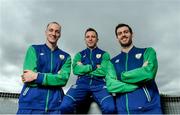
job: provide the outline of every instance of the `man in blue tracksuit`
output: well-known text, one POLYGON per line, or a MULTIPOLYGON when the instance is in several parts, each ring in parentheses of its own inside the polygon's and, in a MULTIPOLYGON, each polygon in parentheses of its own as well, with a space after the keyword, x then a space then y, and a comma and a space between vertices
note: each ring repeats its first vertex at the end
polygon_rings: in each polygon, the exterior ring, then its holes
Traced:
POLYGON ((64 95, 62 88, 66 84, 68 79, 70 75, 71 67, 71 58, 69 54, 61 50, 57 47, 57 42, 60 37, 61 33, 61 26, 56 22, 52 22, 47 25, 47 28, 45 32, 46 34, 47 40, 46 38, 46 43, 41 45, 33 45, 28 48, 26 55, 23 69, 24 71, 22 76, 22 80, 24 83, 24 85, 19 98, 19 107, 17 113, 18 114, 60 114, 60 105, 64 95))
POLYGON ((159 92, 155 82, 155 78, 158 66, 157 58, 156 57, 156 53, 153 48, 139 48, 135 47, 132 43, 132 37, 133 33, 131 28, 126 24, 118 24, 115 30, 116 36, 122 48, 122 49, 121 53, 116 56, 111 60, 112 64, 110 62, 108 72, 109 79, 107 85, 109 92, 117 93, 116 94, 116 105, 118 113, 119 114, 160 114, 162 113, 161 108, 159 92))
POLYGON ((97 47, 98 37, 96 30, 90 28, 85 31, 85 40, 87 47, 86 49, 76 54, 73 61, 73 73, 78 76, 76 83, 76 84, 71 87, 68 91, 66 95, 65 97, 64 95, 63 101, 61 105, 61 112, 65 114, 69 114, 76 113, 76 107, 84 101, 89 97, 91 96, 100 107, 101 110, 103 114, 114 113, 115 111, 115 107, 114 103, 113 96, 107 91, 105 78, 107 69, 107 64, 110 60, 110 57, 108 53, 102 50, 97 47))

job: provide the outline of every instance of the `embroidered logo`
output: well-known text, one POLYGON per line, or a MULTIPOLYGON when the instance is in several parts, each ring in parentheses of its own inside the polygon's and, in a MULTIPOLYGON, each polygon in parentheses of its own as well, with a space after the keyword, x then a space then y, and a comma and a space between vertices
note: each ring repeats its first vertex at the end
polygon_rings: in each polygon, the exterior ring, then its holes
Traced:
POLYGON ((139 53, 135 55, 136 59, 140 59, 142 55, 143 54, 139 53))
POLYGON ((60 59, 62 60, 66 57, 64 55, 59 55, 60 59))
POLYGON ((73 84, 71 88, 76 89, 77 85, 75 84, 74 86, 73 84))
POLYGON ((83 57, 84 59, 86 56, 86 54, 84 54, 83 57))
POLYGON ((103 86, 103 89, 106 89, 107 87, 108 86, 103 86))
POLYGON ((115 62, 115 63, 119 63, 119 59, 118 58, 115 62))
POLYGON ((97 59, 101 58, 101 54, 96 54, 96 58, 99 58, 97 59))
POLYGON ((43 54, 45 53, 40 53, 41 56, 45 55, 43 54))

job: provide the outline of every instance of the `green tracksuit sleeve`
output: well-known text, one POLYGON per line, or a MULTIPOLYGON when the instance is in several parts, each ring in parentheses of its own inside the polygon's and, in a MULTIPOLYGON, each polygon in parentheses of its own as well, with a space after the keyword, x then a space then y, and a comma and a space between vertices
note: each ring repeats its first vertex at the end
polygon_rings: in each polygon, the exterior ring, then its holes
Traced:
MULTIPOLYGON (((23 66, 23 70, 30 70, 34 72, 37 72, 37 68, 36 70, 37 66, 37 62, 36 64, 37 59, 35 49, 31 46, 30 46, 27 51, 26 54, 23 66)), ((33 86, 37 86, 36 82, 35 84, 34 81, 31 82, 25 84, 28 84, 26 85, 33 86)))
POLYGON ((73 73, 76 75, 83 75, 88 73, 92 71, 92 66, 89 64, 85 65, 81 64, 78 64, 78 62, 81 62, 81 54, 79 53, 77 53, 74 58, 73 61, 72 68, 73 66, 73 73))
POLYGON ((37 66, 37 62, 36 64, 37 59, 35 49, 31 46, 30 46, 27 51, 26 54, 23 66, 23 70, 32 70, 33 72, 37 72, 36 68, 37 66))
POLYGON ((44 76, 42 85, 49 86, 65 86, 69 78, 71 70, 71 57, 69 56, 66 61, 63 65, 61 69, 58 73, 59 74, 45 73, 44 72, 44 76))
POLYGON ((90 71, 90 75, 98 76, 101 77, 102 75, 102 77, 106 76, 107 70, 107 65, 110 59, 110 57, 109 53, 105 52, 102 57, 102 60, 99 68, 95 68, 97 69, 91 72, 90 71))
POLYGON ((147 48, 144 54, 144 62, 148 62, 147 66, 145 66, 132 70, 125 72, 124 71, 121 75, 122 79, 123 82, 130 83, 139 83, 148 81, 154 79, 156 75, 158 67, 158 61, 157 63, 156 53, 154 49, 152 48, 147 48))
MULTIPOLYGON (((37 84, 49 86, 64 86, 66 83, 70 75, 71 67, 71 60, 70 56, 69 56, 59 72, 57 74, 47 73, 39 73, 38 71, 38 75, 37 79, 31 82, 27 83, 28 85, 34 87, 32 86, 37 86, 37 84)), ((37 58, 35 50, 32 46, 30 46, 27 51, 25 58, 23 69, 24 70, 32 70, 33 72, 37 72, 37 58)))
POLYGON ((109 92, 114 93, 122 93, 129 92, 133 91, 138 88, 138 86, 133 84, 124 83, 124 82, 118 80, 116 74, 113 64, 109 61, 108 64, 106 79, 106 85, 109 92))

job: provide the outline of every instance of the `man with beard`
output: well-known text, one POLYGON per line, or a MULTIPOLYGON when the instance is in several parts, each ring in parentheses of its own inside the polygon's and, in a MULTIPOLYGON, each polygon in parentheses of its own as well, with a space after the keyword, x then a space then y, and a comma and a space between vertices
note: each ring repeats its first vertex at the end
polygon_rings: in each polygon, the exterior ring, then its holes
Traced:
POLYGON ((35 45, 31 45, 28 49, 25 58, 22 77, 22 81, 24 82, 24 85, 19 98, 19 106, 17 114, 60 114, 60 106, 62 99, 64 95, 62 88, 62 87, 66 85, 67 82, 70 75, 71 67, 71 58, 69 54, 65 52, 58 48, 57 43, 61 35, 61 25, 56 22, 50 22, 47 26, 46 30, 45 31, 46 38, 46 42, 45 44, 35 45))
POLYGON ((121 53, 114 57, 109 64, 108 74, 107 75, 110 80, 108 80, 107 84, 109 92, 116 93, 116 105, 118 114, 161 114, 161 108, 159 92, 155 82, 155 77, 157 72, 158 66, 157 58, 156 57, 156 53, 154 49, 150 47, 148 48, 138 48, 134 46, 132 40, 133 36, 133 32, 130 26, 126 24, 118 24, 115 29, 115 33, 118 40, 121 46, 121 53))
POLYGON ((111 114, 115 113, 115 106, 113 96, 107 91, 105 78, 107 71, 107 65, 110 60, 110 58, 109 54, 105 51, 104 51, 97 47, 98 38, 98 34, 95 29, 91 28, 88 28, 85 32, 85 41, 87 48, 77 53, 74 58, 73 61, 72 68, 73 66, 73 73, 78 77, 75 85, 72 86, 68 91, 64 97, 61 106, 61 112, 64 114, 70 114, 77 113, 77 107, 83 102, 90 97, 92 97, 97 104, 99 105, 101 110, 103 114, 111 114))

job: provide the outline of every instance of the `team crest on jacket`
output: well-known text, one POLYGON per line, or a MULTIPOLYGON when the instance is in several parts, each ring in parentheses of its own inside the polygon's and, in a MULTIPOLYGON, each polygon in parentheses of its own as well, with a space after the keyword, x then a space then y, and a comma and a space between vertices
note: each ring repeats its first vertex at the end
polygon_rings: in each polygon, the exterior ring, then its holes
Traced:
POLYGON ((143 54, 139 53, 135 55, 136 59, 140 59, 142 55, 143 54))
POLYGON ((60 54, 59 56, 62 61, 65 57, 65 56, 60 54))
POLYGON ((119 59, 118 58, 115 62, 115 63, 119 63, 119 59))
POLYGON ((83 58, 85 58, 86 57, 86 53, 84 56, 83 54, 83 58))
POLYGON ((44 53, 40 53, 41 56, 45 54, 44 53))
POLYGON ((99 58, 97 59, 101 58, 101 54, 96 54, 96 58, 99 58))

